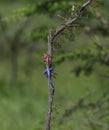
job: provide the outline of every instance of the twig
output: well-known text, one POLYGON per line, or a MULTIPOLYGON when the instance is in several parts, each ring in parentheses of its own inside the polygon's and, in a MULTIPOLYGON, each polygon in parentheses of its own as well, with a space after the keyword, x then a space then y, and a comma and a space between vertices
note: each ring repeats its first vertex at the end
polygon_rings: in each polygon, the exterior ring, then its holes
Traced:
POLYGON ((52 34, 51 39, 52 43, 54 39, 64 30, 68 27, 75 23, 79 18, 81 14, 86 8, 87 6, 91 4, 92 0, 88 0, 87 2, 83 4, 77 13, 73 18, 69 18, 64 24, 65 25, 62 25, 56 29, 56 31, 52 34))
POLYGON ((108 124, 107 124, 103 122, 98 121, 91 118, 87 118, 86 121, 86 123, 90 123, 96 125, 107 128, 109 127, 108 124))
MULTIPOLYGON (((79 18, 81 14, 86 8, 87 6, 91 4, 92 0, 88 0, 87 2, 83 4, 77 13, 72 19, 72 17, 67 20, 64 24, 65 25, 62 25, 59 27, 53 32, 49 32, 48 37, 48 54, 51 58, 51 67, 52 65, 52 44, 55 38, 64 30, 68 27, 75 23, 79 18)), ((52 108, 54 93, 55 89, 53 85, 52 84, 48 84, 49 88, 48 104, 48 109, 46 121, 46 130, 50 130, 50 126, 51 116, 52 108)))
POLYGON ((76 104, 75 104, 69 109, 65 110, 65 112, 59 122, 59 124, 63 124, 65 119, 69 117, 71 117, 72 114, 71 113, 76 111, 81 108, 86 108, 87 110, 87 107, 84 103, 87 98, 88 100, 88 97, 90 97, 92 93, 90 92, 88 92, 85 96, 81 97, 76 104))
POLYGON ((101 16, 98 12, 96 15, 96 16, 99 21, 101 24, 109 26, 109 21, 107 20, 102 17, 101 16))

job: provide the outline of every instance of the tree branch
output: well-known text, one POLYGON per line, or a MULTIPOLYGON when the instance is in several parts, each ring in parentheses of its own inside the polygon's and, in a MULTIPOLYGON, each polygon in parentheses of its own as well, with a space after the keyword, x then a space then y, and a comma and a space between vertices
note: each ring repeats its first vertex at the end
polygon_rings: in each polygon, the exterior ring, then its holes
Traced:
MULTIPOLYGON (((52 61, 52 44, 54 39, 63 31, 68 27, 74 23, 78 20, 81 14, 86 8, 87 6, 91 4, 92 0, 88 0, 87 2, 83 4, 77 13, 73 18, 71 17, 63 24, 65 25, 62 25, 59 27, 53 32, 49 32, 48 37, 48 54, 51 58, 51 61, 52 61)), ((48 109, 46 121, 46 130, 50 130, 50 123, 51 117, 52 107, 54 94, 54 90, 55 90, 53 85, 49 84, 48 87, 49 85, 49 89, 48 104, 48 109)), ((51 66, 52 66, 52 62, 51 62, 51 66)))
POLYGON ((64 30, 68 27, 76 22, 79 18, 81 14, 87 7, 87 6, 91 4, 92 0, 88 0, 87 2, 83 4, 75 16, 76 17, 71 18, 71 17, 63 24, 65 25, 62 25, 56 29, 56 31, 52 34, 51 38, 51 42, 53 42, 54 39, 64 30))

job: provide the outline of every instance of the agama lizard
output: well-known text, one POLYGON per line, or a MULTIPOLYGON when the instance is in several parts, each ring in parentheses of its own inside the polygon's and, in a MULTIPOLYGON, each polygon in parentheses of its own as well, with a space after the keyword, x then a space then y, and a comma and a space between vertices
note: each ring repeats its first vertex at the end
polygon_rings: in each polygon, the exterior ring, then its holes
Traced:
POLYGON ((54 70, 55 69, 51 67, 51 58, 48 54, 44 54, 43 59, 46 66, 46 68, 43 73, 48 79, 49 86, 52 86, 53 88, 53 83, 51 77, 52 74, 54 70))

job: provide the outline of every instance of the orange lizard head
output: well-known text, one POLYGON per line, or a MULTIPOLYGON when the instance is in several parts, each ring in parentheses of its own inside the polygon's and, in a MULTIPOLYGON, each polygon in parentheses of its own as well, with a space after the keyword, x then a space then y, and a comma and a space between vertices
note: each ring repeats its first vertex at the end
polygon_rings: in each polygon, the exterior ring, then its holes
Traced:
POLYGON ((49 55, 48 54, 44 54, 43 59, 45 64, 48 64, 50 67, 51 61, 51 59, 49 55))

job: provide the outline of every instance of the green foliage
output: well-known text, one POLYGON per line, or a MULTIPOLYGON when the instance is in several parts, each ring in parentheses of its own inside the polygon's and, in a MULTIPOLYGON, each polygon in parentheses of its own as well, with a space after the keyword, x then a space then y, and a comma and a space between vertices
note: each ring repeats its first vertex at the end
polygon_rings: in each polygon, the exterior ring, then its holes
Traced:
POLYGON ((34 14, 35 12, 36 14, 37 9, 36 5, 28 5, 25 7, 20 9, 16 12, 17 14, 22 16, 23 18, 24 16, 28 17, 34 14))
MULTIPOLYGON (((54 0, 45 0, 47 1, 42 1, 38 2, 34 1, 29 3, 29 4, 27 3, 25 7, 22 8, 15 11, 15 12, 8 16, 3 18, 3 21, 17 20, 25 17, 29 17, 34 15, 38 13, 44 14, 48 14, 50 17, 54 17, 54 16, 59 14, 60 15, 64 15, 64 17, 68 17, 66 18, 70 17, 70 16, 72 12, 72 5, 75 5, 75 9, 73 13, 74 13, 75 16, 75 14, 78 10, 79 9, 81 4, 82 4, 81 1, 79 1, 77 2, 76 0, 72 2, 72 0, 71 0, 68 2, 65 0, 58 1, 54 0)), ((92 9, 91 6, 88 10, 87 8, 86 14, 90 16, 92 13, 92 9)))
MULTIPOLYGON (((28 0, 29 5, 26 0, 25 6, 18 9, 12 14, 1 17, 0 26, 0 53, 0 101, 1 105, 0 110, 0 128, 3 130, 43 130, 45 126, 45 122, 47 103, 47 83, 46 78, 41 74, 45 66, 42 68, 42 55, 47 51, 46 47, 47 43, 47 37, 49 30, 53 31, 60 25, 64 24, 65 20, 71 16, 71 9, 73 4, 75 5, 74 16, 84 0, 83 1, 79 0, 70 1, 64 0, 59 1, 57 0, 39 0, 41 1, 33 0, 28 0), (17 68, 17 80, 14 85, 10 84, 11 82, 11 77, 14 71, 13 72, 12 61, 12 54, 11 50, 15 50, 11 48, 13 48, 12 43, 18 47, 18 54, 16 58, 17 68), (23 23, 25 18, 26 18, 28 24, 22 24, 22 27, 20 23, 23 23), (20 38, 19 33, 20 27, 23 32, 20 38), (61 19, 57 17, 58 13, 61 17, 62 15, 61 19)), ((109 47, 108 43, 109 41, 109 33, 108 14, 104 15, 107 10, 105 1, 101 0, 97 0, 92 3, 91 7, 88 7, 79 20, 75 24, 68 28, 63 32, 54 40, 53 45, 53 64, 55 67, 55 72, 58 73, 56 80, 54 80, 56 87, 56 91, 54 100, 54 104, 52 116, 52 130, 61 130, 82 129, 87 130, 92 129, 89 121, 85 124, 88 118, 92 119, 96 122, 91 122, 96 130, 105 129, 105 126, 102 127, 97 124, 93 124, 97 122, 95 121, 100 121, 105 124, 108 124, 109 119, 108 112, 108 94, 105 98, 103 95, 104 91, 109 91, 108 70, 109 72, 109 55, 108 57, 109 47), (87 90, 95 92, 88 98, 86 96, 82 105, 80 101, 83 101, 84 96, 87 90), (80 104, 80 107, 76 107, 75 111, 71 111, 76 104, 80 104), (65 116, 65 115, 66 112, 70 114, 65 116), (102 18, 105 22, 101 21, 102 18), (75 74, 76 76, 72 75, 75 74)), ((11 1, 9 6, 12 11, 11 1)))
POLYGON ((82 71, 83 71, 85 75, 90 75, 94 70, 94 65, 95 67, 97 63, 98 64, 101 66, 101 65, 105 65, 107 66, 109 65, 108 60, 109 60, 108 57, 108 50, 107 48, 101 49, 103 48, 99 48, 103 46, 98 44, 100 43, 95 42, 96 47, 95 45, 95 47, 89 49, 85 49, 81 51, 82 50, 77 50, 69 53, 69 52, 62 54, 59 55, 61 56, 57 56, 54 60, 54 64, 59 64, 65 61, 65 60, 76 61, 74 60, 78 61, 78 59, 81 63, 80 65, 76 65, 76 66, 73 71, 78 76, 81 72, 82 71))
POLYGON ((48 30, 47 32, 48 28, 43 26, 38 28, 32 30, 32 31, 29 35, 29 36, 33 41, 37 41, 41 39, 46 40, 48 38, 46 38, 48 34, 48 30))

